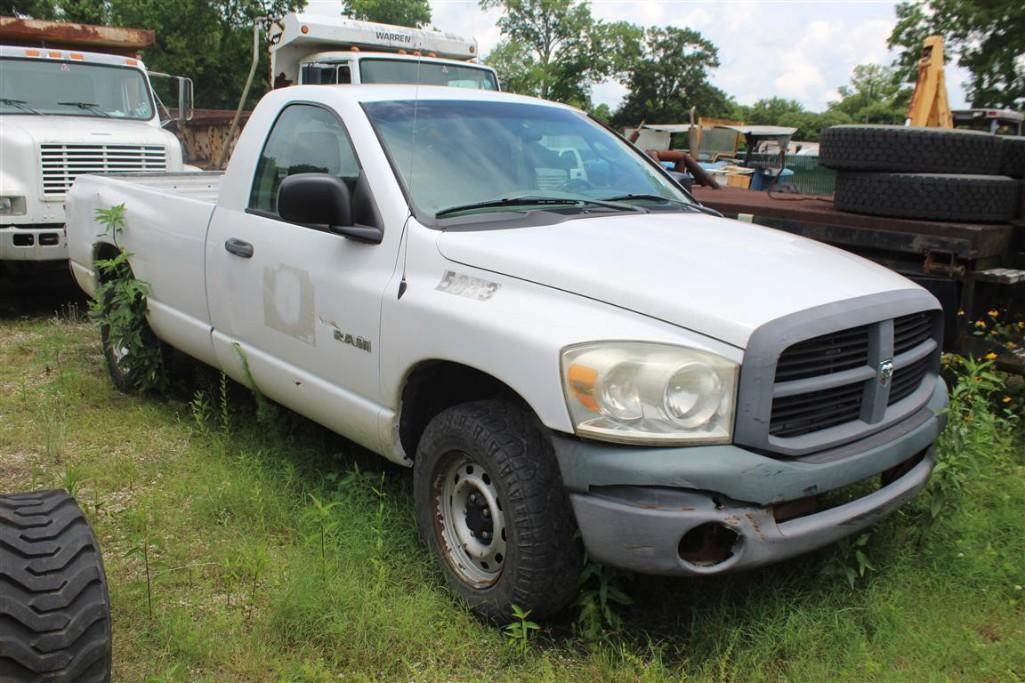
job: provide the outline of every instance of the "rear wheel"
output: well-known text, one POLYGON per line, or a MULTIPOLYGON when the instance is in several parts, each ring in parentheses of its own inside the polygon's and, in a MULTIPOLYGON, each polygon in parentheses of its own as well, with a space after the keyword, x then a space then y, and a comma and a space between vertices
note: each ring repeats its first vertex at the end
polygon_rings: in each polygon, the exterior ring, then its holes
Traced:
POLYGON ((111 625, 108 592, 98 544, 85 518, 72 497, 63 491, 43 492, 0 496, 0 681, 44 681, 56 683, 103 682, 110 680, 112 650, 111 625))
POLYGON ((450 408, 432 419, 421 439, 414 466, 416 510, 420 534, 436 558, 449 589, 479 615, 497 621, 510 620, 512 604, 531 611, 532 617, 543 618, 560 611, 575 595, 583 555, 572 511, 551 447, 542 430, 524 410, 504 401, 480 401, 450 408))
POLYGON ((131 304, 131 320, 123 321, 129 337, 138 341, 133 347, 126 339, 114 334, 108 321, 115 317, 120 320, 125 313, 116 309, 114 292, 108 288, 101 293, 101 322, 100 329, 101 345, 109 374, 116 388, 125 393, 133 393, 145 386, 155 387, 161 379, 158 375, 164 372, 171 359, 171 349, 157 338, 145 318, 146 299, 138 297, 131 304))

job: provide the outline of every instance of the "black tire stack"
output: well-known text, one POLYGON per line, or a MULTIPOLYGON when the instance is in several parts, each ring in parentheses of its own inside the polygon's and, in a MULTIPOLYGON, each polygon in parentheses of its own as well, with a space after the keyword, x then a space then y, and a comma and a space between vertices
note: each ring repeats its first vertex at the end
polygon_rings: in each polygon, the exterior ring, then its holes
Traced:
POLYGON ((84 516, 72 497, 62 490, 0 496, 0 681, 102 683, 110 680, 112 647, 110 610, 106 579, 97 542, 84 516))
POLYGON ((982 223, 1008 221, 1015 216, 1021 190, 1020 178, 1025 174, 1025 139, 1000 137, 981 132, 947 129, 865 125, 843 125, 824 129, 821 136, 819 164, 838 171, 834 199, 835 208, 855 213, 902 218, 982 223))

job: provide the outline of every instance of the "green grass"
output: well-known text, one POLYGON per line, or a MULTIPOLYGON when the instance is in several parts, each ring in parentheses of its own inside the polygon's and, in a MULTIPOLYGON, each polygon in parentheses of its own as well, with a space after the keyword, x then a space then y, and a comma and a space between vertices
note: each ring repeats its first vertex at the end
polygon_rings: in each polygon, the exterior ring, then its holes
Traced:
POLYGON ((122 396, 109 385, 93 325, 64 316, 0 319, 0 490, 71 487, 94 524, 103 547, 113 606, 116 681, 512 680, 917 681, 1023 681, 1025 671, 1025 455, 1003 425, 980 419, 957 437, 959 469, 944 481, 943 509, 925 531, 932 495, 926 494, 872 530, 863 546, 843 543, 797 560, 741 576, 691 581, 638 577, 620 583, 634 603, 618 610, 623 624, 592 642, 574 635, 573 612, 533 633, 526 649, 452 603, 415 534, 410 474, 289 413, 258 421, 252 398, 233 386, 224 410, 217 376, 204 382, 197 398, 181 388, 169 398, 122 396), (846 568, 856 567, 855 550, 862 550, 873 569, 849 585, 846 568))

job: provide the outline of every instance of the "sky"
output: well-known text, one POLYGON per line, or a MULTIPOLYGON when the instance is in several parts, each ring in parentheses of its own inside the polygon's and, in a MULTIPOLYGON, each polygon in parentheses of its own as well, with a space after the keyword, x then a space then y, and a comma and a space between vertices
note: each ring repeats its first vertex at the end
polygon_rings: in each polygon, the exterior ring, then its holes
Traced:
MULTIPOLYGON (((618 0, 591 0, 592 15, 604 21, 628 21, 642 26, 669 25, 696 29, 718 47, 721 66, 710 74, 710 81, 745 105, 774 96, 798 100, 809 110, 820 111, 838 97, 837 88, 847 83, 853 66, 864 63, 890 63, 895 55, 885 45, 896 19, 894 2, 871 0, 645 0, 630 2, 618 0)), ((438 29, 477 39, 481 54, 485 56, 502 39, 497 24, 501 10, 481 11, 476 0, 431 0, 432 25, 438 29)), ((966 107, 963 84, 968 78, 967 71, 948 64, 946 76, 952 108, 966 107)), ((591 99, 614 108, 628 90, 614 81, 595 85, 591 99)), ((332 15, 339 11, 340 0, 310 0, 306 12, 332 15)))

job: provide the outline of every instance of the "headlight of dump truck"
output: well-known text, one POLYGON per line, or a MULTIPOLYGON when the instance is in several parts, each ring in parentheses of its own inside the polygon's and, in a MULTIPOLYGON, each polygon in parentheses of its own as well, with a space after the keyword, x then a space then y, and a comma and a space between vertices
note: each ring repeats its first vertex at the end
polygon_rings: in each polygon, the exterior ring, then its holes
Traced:
POLYGON ((567 347, 562 354, 562 379, 569 409, 577 435, 614 442, 653 445, 728 443, 731 439, 739 365, 716 354, 684 347, 642 342, 600 342, 567 347))
POLYGON ((19 197, 0 197, 0 215, 23 215, 26 213, 25 206, 25 197, 17 196, 19 197))

